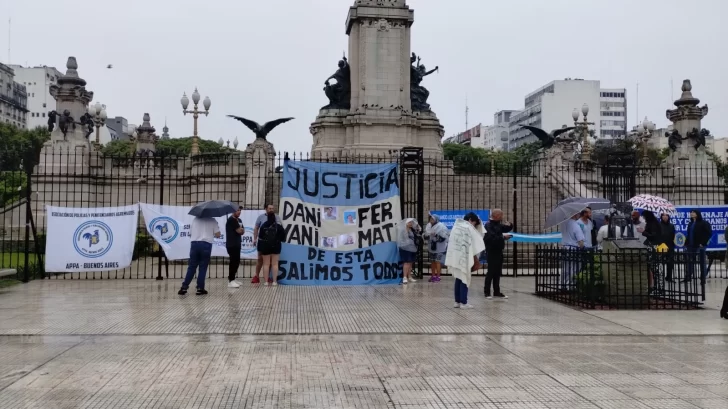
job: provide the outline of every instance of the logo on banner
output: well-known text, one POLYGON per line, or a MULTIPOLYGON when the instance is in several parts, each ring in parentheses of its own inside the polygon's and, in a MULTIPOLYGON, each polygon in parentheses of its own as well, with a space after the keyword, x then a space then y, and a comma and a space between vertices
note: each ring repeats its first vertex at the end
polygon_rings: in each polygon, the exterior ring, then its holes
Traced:
POLYGON ((159 235, 160 239, 166 243, 169 244, 177 238, 179 234, 179 226, 177 222, 173 219, 169 217, 165 216, 161 216, 153 219, 149 225, 149 230, 159 235))
POLYGON ((74 249, 81 255, 88 258, 98 258, 108 253, 112 246, 113 242, 113 234, 111 228, 106 224, 100 221, 93 220, 81 224, 76 230, 74 234, 74 249))
POLYGON ((253 240, 253 229, 245 226, 244 233, 241 237, 241 255, 251 255, 257 252, 256 244, 253 240))
POLYGON ((686 236, 682 233, 678 233, 675 235, 674 242, 677 247, 684 247, 686 243, 686 236))

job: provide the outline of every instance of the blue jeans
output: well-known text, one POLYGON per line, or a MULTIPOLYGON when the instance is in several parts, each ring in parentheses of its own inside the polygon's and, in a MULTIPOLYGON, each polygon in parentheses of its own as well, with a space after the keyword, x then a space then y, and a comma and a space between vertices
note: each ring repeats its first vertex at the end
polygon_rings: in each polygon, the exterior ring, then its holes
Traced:
POLYGON ((184 280, 182 284, 182 289, 188 289, 198 267, 199 265, 199 273, 197 277, 197 289, 204 289, 205 285, 205 279, 211 255, 212 247, 211 243, 200 241, 192 241, 190 249, 190 255, 187 272, 184 280))
POLYGON ((686 251, 688 252, 688 259, 685 279, 687 280, 692 279, 695 269, 695 265, 699 263, 701 271, 701 282, 705 280, 708 273, 707 264, 706 251, 704 247, 700 248, 688 247, 686 251))
POLYGON ((455 302, 462 304, 467 304, 468 288, 466 284, 459 279, 455 280, 454 290, 455 302))

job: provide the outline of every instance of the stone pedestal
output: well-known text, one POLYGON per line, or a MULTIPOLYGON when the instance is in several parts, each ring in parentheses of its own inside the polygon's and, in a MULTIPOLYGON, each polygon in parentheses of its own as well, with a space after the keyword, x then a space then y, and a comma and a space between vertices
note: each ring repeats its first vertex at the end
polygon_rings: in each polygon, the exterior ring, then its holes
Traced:
POLYGON ((610 306, 621 308, 638 308, 649 303, 649 276, 646 247, 638 240, 613 240, 603 242, 602 262, 600 267, 605 287, 605 297, 610 306))
POLYGON ((406 146, 422 147, 426 158, 442 159, 441 139, 444 135, 444 130, 435 113, 431 111, 412 112, 411 91, 410 28, 414 21, 414 11, 407 6, 404 0, 357 0, 350 9, 346 24, 346 32, 349 37, 349 56, 351 96, 350 110, 338 110, 322 109, 310 129, 314 140, 312 150, 314 157, 332 156, 336 157, 368 155, 385 156, 406 146))
POLYGON ((666 110, 666 116, 673 124, 673 130, 665 136, 673 135, 678 137, 677 147, 667 159, 667 163, 674 166, 699 166, 707 164, 710 160, 706 153, 705 138, 709 132, 701 128, 701 121, 708 113, 708 105, 699 106, 700 100, 692 96, 692 86, 690 80, 687 79, 683 81, 681 98, 674 102, 676 109, 666 110))
POLYGON ((245 151, 245 169, 246 175, 244 203, 241 205, 248 209, 262 209, 267 200, 267 187, 268 176, 273 174, 275 170, 274 163, 276 154, 273 145, 265 139, 257 138, 254 142, 248 145, 245 151))

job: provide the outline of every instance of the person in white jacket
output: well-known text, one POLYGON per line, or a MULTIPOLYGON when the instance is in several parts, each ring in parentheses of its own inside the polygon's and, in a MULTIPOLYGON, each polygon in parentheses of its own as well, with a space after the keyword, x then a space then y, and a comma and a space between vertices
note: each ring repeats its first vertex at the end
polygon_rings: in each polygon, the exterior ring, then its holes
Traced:
POLYGON ((486 248, 483 241, 484 232, 482 223, 477 215, 471 212, 465 215, 464 219, 456 220, 449 237, 448 246, 445 258, 445 264, 455 279, 454 296, 455 294, 455 308, 469 309, 474 308, 467 302, 468 291, 471 281, 471 273, 473 269, 479 267, 478 255, 486 248))
MULTIPOLYGON (((608 233, 610 218, 607 214, 604 218, 604 223, 599 229, 597 235, 597 245, 600 249, 604 239, 608 238, 608 233)), ((614 231, 615 233, 613 237, 617 238, 621 237, 621 228, 618 226, 614 226, 614 231)))

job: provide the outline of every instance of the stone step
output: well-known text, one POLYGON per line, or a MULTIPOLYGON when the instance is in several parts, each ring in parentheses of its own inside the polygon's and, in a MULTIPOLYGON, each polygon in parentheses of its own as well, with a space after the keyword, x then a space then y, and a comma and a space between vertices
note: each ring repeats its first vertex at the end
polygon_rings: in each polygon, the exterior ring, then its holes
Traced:
POLYGON ((0 269, 0 277, 14 276, 17 275, 17 270, 13 269, 0 269))

